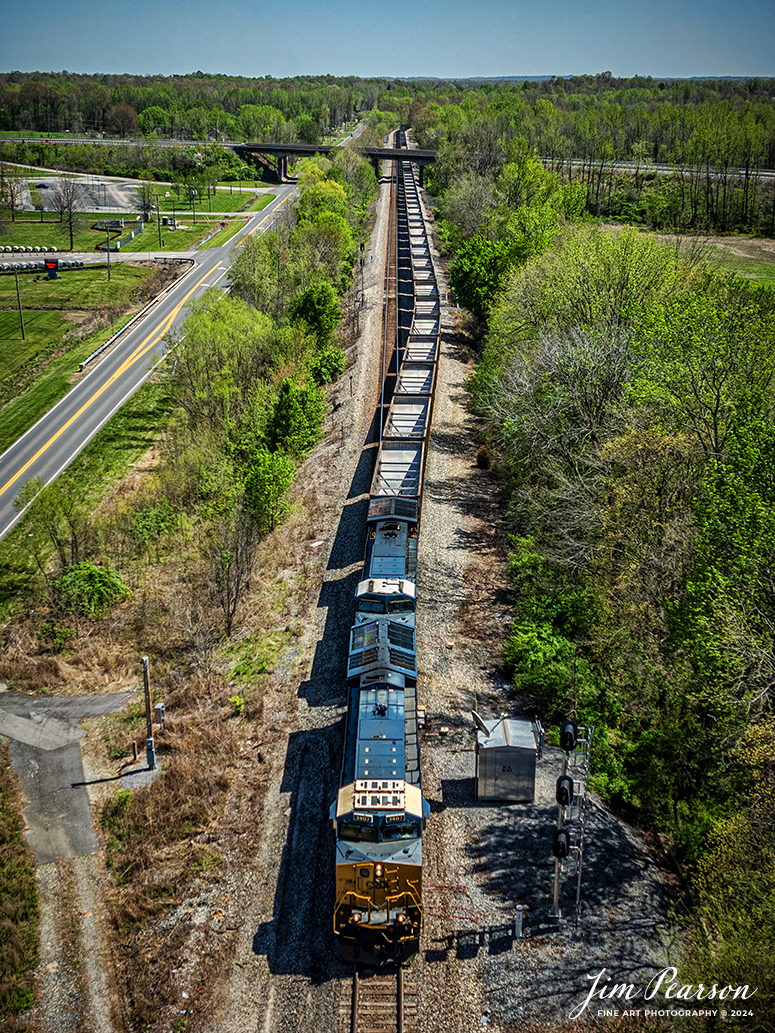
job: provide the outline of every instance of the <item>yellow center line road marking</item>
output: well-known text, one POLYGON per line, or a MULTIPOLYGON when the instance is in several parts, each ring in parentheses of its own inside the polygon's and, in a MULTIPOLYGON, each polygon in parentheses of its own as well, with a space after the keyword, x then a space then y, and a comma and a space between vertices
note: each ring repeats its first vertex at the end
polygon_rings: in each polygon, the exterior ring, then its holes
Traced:
POLYGON ((165 333, 187 300, 222 263, 219 261, 191 288, 185 296, 151 333, 137 346, 131 354, 113 374, 81 407, 38 451, 16 474, 0 488, 0 495, 4 494, 29 468, 46 451, 58 440, 61 436, 114 382, 143 356, 148 353, 165 333))
POLYGON ((291 191, 275 205, 275 207, 270 209, 264 217, 236 243, 235 247, 239 247, 246 239, 257 231, 269 217, 277 212, 282 205, 293 195, 291 191))

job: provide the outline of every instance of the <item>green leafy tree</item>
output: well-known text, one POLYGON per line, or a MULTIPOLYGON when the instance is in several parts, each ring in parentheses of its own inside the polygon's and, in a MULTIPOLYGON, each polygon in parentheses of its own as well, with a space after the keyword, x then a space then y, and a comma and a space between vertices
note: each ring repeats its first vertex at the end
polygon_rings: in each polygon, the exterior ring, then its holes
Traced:
POLYGON ((736 284, 721 282, 721 288, 707 290, 650 312, 637 321, 643 356, 639 374, 633 385, 633 394, 640 404, 654 408, 656 417, 691 429, 706 457, 723 458, 728 439, 739 419, 739 414, 760 406, 767 396, 775 374, 775 314, 762 310, 760 304, 736 298, 736 284))
POLYGON ((504 275, 510 267, 515 257, 514 247, 508 240, 489 240, 477 236, 460 248, 450 269, 450 283, 458 303, 468 309, 481 320, 486 320, 489 305, 496 293, 504 275))
POLYGON ((308 363, 309 372, 316 384, 321 385, 334 382, 340 378, 345 370, 345 355, 338 346, 328 346, 313 356, 308 363))
POLYGON ((31 538, 30 542, 39 570, 47 577, 48 561, 52 547, 62 569, 77 564, 91 543, 92 528, 89 513, 80 499, 60 480, 46 487, 41 478, 31 478, 24 485, 14 500, 14 507, 20 512, 24 511, 24 521, 30 529, 31 538))
POLYGON ((772 814, 775 803, 775 728, 770 716, 752 725, 734 756, 735 767, 743 772, 744 782, 734 813, 717 821, 708 838, 705 855, 699 862, 696 882, 701 903, 692 919, 682 976, 695 983, 747 986, 753 991, 754 1018, 745 1020, 748 1027, 756 1033, 772 1033, 775 1002, 775 976, 770 960, 775 950, 775 836, 773 832, 772 814))
POLYGON ((271 438, 274 448, 299 458, 309 451, 321 436, 323 421, 327 405, 325 395, 317 385, 312 384, 308 385, 300 384, 290 378, 286 378, 280 388, 271 425, 271 438))
POLYGON ((335 289, 327 282, 314 283, 295 297, 291 310, 291 319, 301 320, 315 333, 320 345, 326 345, 330 340, 341 317, 341 309, 335 289))
POLYGON ((318 144, 322 142, 322 130, 319 121, 308 114, 303 114, 296 119, 294 125, 295 132, 297 137, 300 142, 311 144, 318 144))
POLYGON ((245 483, 245 506, 260 532, 265 533, 271 532, 281 522, 287 511, 287 494, 292 484, 296 468, 290 457, 281 452, 258 451, 249 467, 245 483))

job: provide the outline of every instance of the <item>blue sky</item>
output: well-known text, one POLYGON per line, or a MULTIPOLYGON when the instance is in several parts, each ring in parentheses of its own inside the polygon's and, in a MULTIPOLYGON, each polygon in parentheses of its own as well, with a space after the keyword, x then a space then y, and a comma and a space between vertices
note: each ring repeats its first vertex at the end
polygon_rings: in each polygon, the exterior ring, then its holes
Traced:
POLYGON ((775 76, 775 2, 771 0, 517 0, 416 0, 412 3, 368 0, 232 0, 56 0, 36 3, 0 0, 0 71, 120 72, 169 75, 197 71, 249 76, 310 74, 449 77, 596 73, 607 70, 618 76, 775 76))

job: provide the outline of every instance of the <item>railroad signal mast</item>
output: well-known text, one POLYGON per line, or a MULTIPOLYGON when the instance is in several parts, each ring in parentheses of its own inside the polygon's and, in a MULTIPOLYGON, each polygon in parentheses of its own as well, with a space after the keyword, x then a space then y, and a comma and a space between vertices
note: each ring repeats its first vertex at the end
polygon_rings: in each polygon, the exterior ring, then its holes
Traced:
POLYGON ((563 770, 556 783, 556 800, 558 804, 558 815, 557 826, 554 832, 552 849, 555 859, 555 868, 553 888, 552 916, 558 920, 561 916, 559 905, 560 882, 564 861, 569 860, 569 874, 576 874, 575 925, 579 922, 581 884, 590 766, 590 755, 594 726, 580 727, 574 721, 566 720, 561 723, 560 746, 564 752, 563 770))

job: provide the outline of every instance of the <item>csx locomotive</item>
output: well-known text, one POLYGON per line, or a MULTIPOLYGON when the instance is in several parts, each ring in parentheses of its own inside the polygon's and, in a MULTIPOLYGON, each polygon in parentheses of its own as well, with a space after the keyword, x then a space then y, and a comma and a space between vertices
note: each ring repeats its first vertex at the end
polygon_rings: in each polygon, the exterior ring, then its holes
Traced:
POLYGON ((331 815, 336 835, 336 897, 334 927, 344 959, 377 966, 404 963, 418 951, 423 912, 422 883, 422 830, 430 809, 423 797, 418 739, 416 614, 417 602, 417 558, 424 465, 431 418, 439 342, 439 298, 423 215, 410 161, 396 163, 400 214, 402 195, 406 204, 399 218, 398 248, 404 252, 404 278, 411 274, 413 305, 409 331, 399 348, 396 385, 382 432, 367 518, 367 541, 363 574, 357 588, 355 624, 351 629, 347 673, 349 700, 342 777, 331 815))

